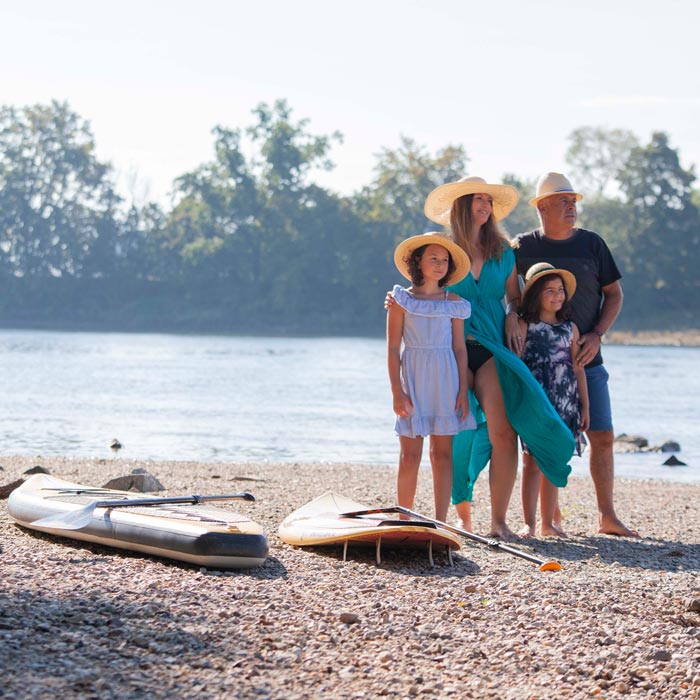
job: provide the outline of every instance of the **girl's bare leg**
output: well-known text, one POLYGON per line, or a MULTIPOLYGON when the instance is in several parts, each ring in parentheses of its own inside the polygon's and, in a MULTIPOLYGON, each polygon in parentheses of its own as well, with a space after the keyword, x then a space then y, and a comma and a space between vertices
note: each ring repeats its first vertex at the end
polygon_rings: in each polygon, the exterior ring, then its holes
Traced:
POLYGON ((522 472, 522 500, 524 524, 517 534, 522 538, 534 537, 536 533, 536 521, 537 501, 540 490, 541 472, 534 458, 528 453, 523 453, 522 457, 523 461, 522 472))
MULTIPOLYGON (((462 528, 470 532, 472 531, 471 506, 471 502, 466 500, 465 500, 455 504, 455 508, 462 528)), ((474 386, 474 375, 470 369, 467 369, 468 385, 473 392, 474 386)), ((470 410, 474 409, 473 401, 470 406, 470 410)))
POLYGON ((541 517, 541 532, 543 536, 549 536, 568 537, 555 519, 555 515, 558 510, 558 489, 542 474, 540 489, 541 517))
POLYGON ((433 435, 430 439, 430 458, 432 469, 435 510, 435 518, 444 522, 446 520, 451 498, 453 471, 452 473, 452 435, 433 435))
POLYGON ((517 464, 518 460, 516 434, 507 419, 500 385, 494 361, 492 357, 476 372, 474 392, 486 416, 489 437, 492 447, 489 478, 491 501, 491 528, 488 536, 512 540, 516 537, 507 524, 507 513, 517 473, 517 464))
POLYGON ((397 499, 399 505, 409 509, 413 508, 417 484, 418 475, 423 447, 423 437, 412 438, 400 436, 400 453, 397 480, 397 499))

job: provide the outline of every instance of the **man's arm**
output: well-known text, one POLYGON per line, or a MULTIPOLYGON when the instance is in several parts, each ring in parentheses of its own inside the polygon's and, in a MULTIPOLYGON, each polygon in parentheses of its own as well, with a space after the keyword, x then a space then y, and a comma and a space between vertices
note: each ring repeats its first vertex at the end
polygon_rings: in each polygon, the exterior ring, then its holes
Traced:
POLYGON ((601 288, 603 295, 603 302, 599 316, 593 330, 580 336, 578 343, 581 348, 577 358, 577 364, 583 367, 593 360, 599 351, 603 335, 609 331, 621 310, 623 301, 623 294, 621 285, 618 280, 601 288))
POLYGON ((616 281, 601 288, 603 295, 603 302, 598 320, 593 329, 599 336, 609 331, 621 311, 623 302, 623 294, 621 285, 619 281, 616 281))

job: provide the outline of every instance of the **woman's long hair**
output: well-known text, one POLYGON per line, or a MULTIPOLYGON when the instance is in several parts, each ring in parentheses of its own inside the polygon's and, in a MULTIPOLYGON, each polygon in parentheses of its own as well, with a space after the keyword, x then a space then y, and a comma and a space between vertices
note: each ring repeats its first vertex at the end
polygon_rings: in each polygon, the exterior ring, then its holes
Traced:
MULTIPOLYGON (((466 251, 470 259, 473 260, 475 252, 470 244, 469 237, 473 224, 472 209, 473 193, 457 198, 452 205, 450 215, 450 225, 455 242, 466 251)), ((508 238, 491 215, 479 232, 480 242, 483 248, 485 260, 493 258, 500 260, 503 251, 509 244, 508 238)))

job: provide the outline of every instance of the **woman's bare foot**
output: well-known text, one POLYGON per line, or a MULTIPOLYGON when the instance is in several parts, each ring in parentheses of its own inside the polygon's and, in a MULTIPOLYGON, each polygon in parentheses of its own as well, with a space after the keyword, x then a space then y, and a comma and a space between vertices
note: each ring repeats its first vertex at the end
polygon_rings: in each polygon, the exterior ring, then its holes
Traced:
POLYGON ((541 531, 542 536, 546 537, 557 536, 555 537, 565 538, 569 536, 564 531, 557 523, 553 523, 549 525, 542 524, 541 531))
POLYGON ((517 537, 507 525, 503 524, 498 526, 492 525, 491 529, 487 536, 488 537, 496 539, 501 539, 505 541, 514 541, 518 539, 517 537))
POLYGON ((627 527, 616 517, 611 516, 607 517, 601 516, 600 521, 599 533, 627 537, 640 537, 638 532, 627 527))
POLYGON ((460 527, 468 532, 472 532, 471 503, 467 501, 454 505, 460 522, 460 527))
POLYGON ((557 505, 554 512, 553 519, 553 525, 561 529, 563 520, 562 516, 561 511, 558 505, 557 505))
POLYGON ((518 537, 523 539, 528 538, 535 537, 535 525, 529 525, 525 524, 518 532, 518 537))

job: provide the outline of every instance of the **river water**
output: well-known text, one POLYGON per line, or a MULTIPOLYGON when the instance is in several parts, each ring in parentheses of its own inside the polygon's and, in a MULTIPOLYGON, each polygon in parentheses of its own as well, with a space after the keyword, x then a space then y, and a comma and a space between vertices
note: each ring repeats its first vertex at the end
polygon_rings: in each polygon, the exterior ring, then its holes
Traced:
MULTIPOLYGON (((126 458, 219 461, 246 461, 396 464, 398 447, 386 370, 385 343, 382 339, 349 338, 290 338, 22 331, 0 330, 0 364, 3 410, 0 419, 2 454, 110 457, 109 442, 117 437, 124 446, 119 455, 126 458)), ((642 435, 655 445, 672 438, 682 445, 677 457, 688 464, 684 467, 661 466, 667 456, 656 453, 615 456, 618 476, 700 483, 700 433, 697 428, 700 405, 700 348, 608 346, 603 349, 611 379, 615 432, 642 435)), ((587 474, 585 455, 572 461, 574 474, 587 474)))

